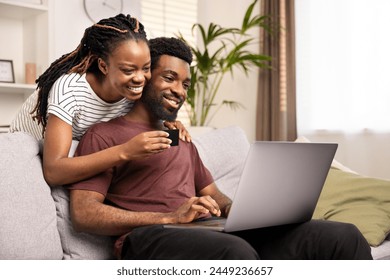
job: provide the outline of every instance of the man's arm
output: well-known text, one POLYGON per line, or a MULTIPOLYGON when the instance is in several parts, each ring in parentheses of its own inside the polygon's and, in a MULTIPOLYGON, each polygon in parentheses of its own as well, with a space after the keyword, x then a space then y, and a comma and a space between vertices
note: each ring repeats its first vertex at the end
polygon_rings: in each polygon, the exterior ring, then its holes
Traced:
MULTIPOLYGON (((218 188, 214 182, 206 187, 199 191, 199 195, 203 197, 210 197, 216 202, 217 206, 220 210, 220 215, 227 217, 232 203, 231 199, 221 192, 218 188)), ((215 215, 216 214, 212 212, 214 211, 210 211, 211 213, 215 215)))
POLYGON ((127 233, 133 228, 141 226, 157 224, 182 223, 188 223, 211 210, 208 205, 203 203, 203 198, 195 197, 191 198, 180 206, 176 211, 168 213, 146 212, 138 212, 130 211, 104 204, 105 197, 101 194, 97 192, 84 190, 70 190, 70 209, 73 226, 76 231, 80 231, 103 235, 121 235, 127 233))

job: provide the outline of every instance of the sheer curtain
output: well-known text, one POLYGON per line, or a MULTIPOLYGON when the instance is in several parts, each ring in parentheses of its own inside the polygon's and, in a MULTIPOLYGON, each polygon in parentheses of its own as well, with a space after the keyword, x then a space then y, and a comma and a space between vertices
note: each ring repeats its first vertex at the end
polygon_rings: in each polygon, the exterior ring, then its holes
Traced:
POLYGON ((390 1, 382 0, 295 0, 296 16, 297 97, 297 122, 299 135, 309 136, 316 140, 336 141, 340 143, 338 155, 343 163, 356 170, 367 175, 390 178, 390 155, 389 151, 390 135, 390 68, 390 37, 387 32, 390 25, 390 1))
POLYGON ((295 140, 297 135, 296 128, 296 111, 295 88, 295 35, 294 0, 262 0, 261 9, 261 14, 266 15, 271 17, 272 26, 279 27, 278 31, 272 34, 265 32, 261 29, 260 39, 261 53, 272 56, 271 70, 260 69, 257 110, 256 140, 295 140))

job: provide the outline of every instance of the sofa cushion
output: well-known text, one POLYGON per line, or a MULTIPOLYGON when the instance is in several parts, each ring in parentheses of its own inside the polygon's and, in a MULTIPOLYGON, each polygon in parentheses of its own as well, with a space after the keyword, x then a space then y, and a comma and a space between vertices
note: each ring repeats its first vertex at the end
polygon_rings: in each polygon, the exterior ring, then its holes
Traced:
POLYGON ((313 216, 314 219, 323 219, 351 223, 357 226, 372 247, 378 246, 383 242, 390 231, 390 181, 367 177, 333 168, 330 170, 313 216))
POLYGON ((0 219, 1 223, 0 230, 0 259, 62 259, 63 255, 57 225, 56 212, 54 202, 50 194, 50 189, 43 177, 38 143, 32 136, 19 132, 17 133, 8 133, 0 134, 0 152, 1 156, 0 167, 0 219))
POLYGON ((197 148, 202 161, 212 174, 217 185, 222 192, 229 197, 233 199, 241 174, 241 173, 250 145, 244 131, 239 126, 230 126, 213 130, 194 138, 193 142, 197 148))
POLYGON ((52 187, 52 194, 57 208, 58 228, 60 235, 64 255, 64 259, 70 260, 74 259, 97 260, 114 259, 113 252, 113 239, 110 237, 91 234, 80 232, 76 232, 73 228, 70 217, 69 200, 69 191, 63 187, 52 187))
MULTIPOLYGON (((69 260, 83 259, 86 260, 97 260, 114 259, 113 250, 114 239, 107 236, 102 236, 80 232, 76 232, 73 228, 70 216, 70 210, 69 203, 70 205, 69 191, 65 188, 61 186, 52 188, 52 196, 55 202, 57 213, 58 224, 57 224, 60 235, 62 245, 64 254, 64 259, 69 260)), ((78 145, 79 141, 73 140, 68 156, 72 158, 78 145)))
POLYGON ((374 260, 390 260, 390 241, 386 240, 379 246, 371 248, 371 253, 373 257, 374 260))

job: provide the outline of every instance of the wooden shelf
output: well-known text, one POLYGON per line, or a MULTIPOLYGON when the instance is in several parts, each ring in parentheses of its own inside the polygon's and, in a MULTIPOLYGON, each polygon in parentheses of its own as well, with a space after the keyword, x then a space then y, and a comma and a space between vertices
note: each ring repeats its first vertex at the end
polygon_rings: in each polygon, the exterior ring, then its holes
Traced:
POLYGON ((12 19, 23 20, 37 15, 48 11, 48 10, 47 6, 36 4, 32 4, 19 1, 10 1, 0 0, 0 17, 2 17, 12 19))
MULTIPOLYGON (((14 71, 15 83, 10 83, 0 82, 0 126, 4 126, 10 124, 24 102, 36 89, 36 84, 25 84, 25 66, 27 62, 35 63, 38 69, 45 69, 49 63, 49 13, 54 1, 42 0, 0 0, 0 36, 4 39, 1 44, 0 51, 2 59, 8 59, 13 61, 14 71)), ((0 127, 0 132, 8 131, 7 127, 0 127)))
POLYGON ((30 84, 12 83, 0 83, 0 94, 32 94, 34 91, 36 87, 36 85, 34 84, 30 84))

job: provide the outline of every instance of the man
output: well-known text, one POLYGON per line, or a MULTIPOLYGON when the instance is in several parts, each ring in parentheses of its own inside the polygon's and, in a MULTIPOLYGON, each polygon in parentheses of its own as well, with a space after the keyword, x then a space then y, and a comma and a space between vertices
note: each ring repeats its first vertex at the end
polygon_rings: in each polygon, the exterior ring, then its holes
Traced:
MULTIPOLYGON (((301 224, 243 231, 230 234, 205 230, 164 228, 161 224, 176 223, 188 223, 198 218, 212 215, 219 216, 227 216, 232 201, 218 190, 210 173, 203 164, 193 144, 180 141, 179 145, 145 159, 133 160, 118 166, 89 179, 70 186, 71 192, 71 209, 72 221, 76 230, 106 235, 120 236, 116 242, 117 256, 124 259, 311 259, 371 259, 370 247, 355 226, 347 224, 322 221, 313 221, 301 224)), ((138 134, 151 130, 162 129, 161 120, 174 120, 180 107, 184 102, 190 83, 190 66, 192 59, 191 52, 187 45, 175 38, 158 38, 150 40, 151 62, 152 77, 145 88, 142 97, 128 114, 109 122, 96 125, 85 134, 78 147, 77 154, 83 155, 101 150, 124 142, 138 134)))

